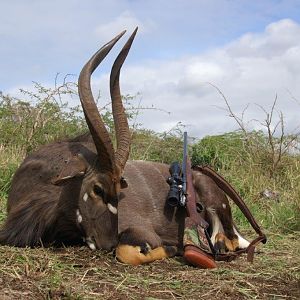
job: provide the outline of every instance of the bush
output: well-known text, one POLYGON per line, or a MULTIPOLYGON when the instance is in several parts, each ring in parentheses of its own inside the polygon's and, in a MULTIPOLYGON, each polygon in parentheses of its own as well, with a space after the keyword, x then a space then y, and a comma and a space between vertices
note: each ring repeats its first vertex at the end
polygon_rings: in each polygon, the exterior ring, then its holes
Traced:
MULTIPOLYGON (((300 230, 300 182, 299 178, 300 155, 291 154, 287 152, 280 154, 280 159, 274 169, 274 164, 273 157, 278 157, 278 152, 274 156, 268 144, 269 140, 268 135, 264 135, 262 131, 254 132, 237 131, 217 136, 208 136, 204 138, 192 147, 192 156, 193 164, 209 165, 222 174, 234 187, 245 200, 253 213, 258 219, 261 224, 270 229, 279 231, 300 230), (271 196, 267 197, 263 194, 266 190, 271 191, 271 196)), ((246 223, 238 209, 234 209, 234 213, 237 219, 245 225, 246 223)), ((276 138, 272 141, 276 144, 276 138)), ((278 147, 276 151, 281 151, 278 147)))
POLYGON ((200 141, 192 147, 192 160, 193 164, 198 165, 211 165, 217 170, 225 169, 230 167, 233 159, 234 160, 237 158, 246 156, 240 151, 245 152, 243 145, 243 135, 239 132, 232 132, 221 135, 215 136, 209 136, 205 137, 200 141))
MULTIPOLYGON (((293 141, 297 146, 298 136, 281 134, 277 138, 272 132, 248 131, 243 125, 241 130, 216 136, 207 136, 194 145, 190 147, 193 164, 210 165, 224 176, 235 188, 245 200, 260 224, 269 229, 279 232, 285 232, 293 230, 300 230, 300 182, 299 178, 300 160, 299 154, 292 153, 288 150, 293 141), (262 196, 265 190, 269 190, 280 196, 276 198, 262 196)), ((45 144, 58 139, 75 136, 87 130, 86 124, 80 107, 70 107, 67 100, 71 97, 78 97, 75 84, 64 80, 62 84, 53 88, 46 88, 34 82, 34 92, 22 91, 23 98, 15 98, 0 93, 0 199, 0 219, 5 217, 4 206, 12 177, 17 167, 28 153, 45 144)), ((135 124, 132 129, 132 142, 130 158, 168 163, 182 160, 182 139, 183 127, 180 123, 168 132, 158 134, 150 130, 146 130, 135 124)), ((142 108, 135 105, 136 96, 125 95, 123 99, 129 120, 134 121, 142 108)), ((112 114, 109 103, 101 109, 103 119, 114 141, 114 131, 112 114)), ((234 208, 233 212, 238 223, 246 228, 247 224, 238 209, 234 208)), ((271 127, 269 120, 267 126, 271 127)))
POLYGON ((1 133, 0 140, 0 144, 3 148, 9 145, 20 148, 22 151, 29 152, 35 149, 42 144, 48 143, 59 138, 73 136, 87 129, 79 107, 69 107, 67 102, 63 102, 62 97, 67 95, 71 97, 76 94, 73 89, 74 84, 65 82, 62 86, 54 88, 46 88, 37 83, 34 83, 34 92, 20 90, 25 99, 16 98, 0 93, 0 129, 1 133))
POLYGON ((139 160, 144 160, 160 162, 170 164, 175 161, 182 161, 183 153, 182 151, 183 147, 182 135, 183 135, 181 126, 178 125, 170 131, 158 134, 150 130, 146 130, 142 129, 133 131, 132 139, 131 154, 129 158, 139 160))

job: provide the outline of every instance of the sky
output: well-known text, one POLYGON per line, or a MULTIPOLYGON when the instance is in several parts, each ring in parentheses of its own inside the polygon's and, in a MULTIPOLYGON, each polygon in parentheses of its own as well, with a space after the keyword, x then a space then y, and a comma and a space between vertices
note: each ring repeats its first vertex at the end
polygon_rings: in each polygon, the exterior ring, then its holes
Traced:
MULTIPOLYGON (((212 0, 208 1, 196 0, 60 0, 0 0, 1 15, 0 22, 0 91, 18 97, 20 88, 33 89, 32 81, 38 82, 53 88, 57 72, 61 75, 72 74, 72 78, 76 81, 82 67, 94 52, 126 28, 127 34, 118 43, 107 58, 94 73, 92 78, 93 90, 100 90, 104 105, 109 97, 109 74, 112 63, 131 32, 138 26, 139 30, 128 57, 121 71, 121 90, 123 94, 137 95, 136 103, 144 107, 154 107, 158 109, 142 111, 137 121, 147 128, 158 132, 169 131, 180 122, 185 125, 189 135, 200 138, 207 135, 219 134, 238 129, 238 125, 226 110, 226 104, 220 92, 224 95, 235 115, 244 118, 245 125, 250 129, 264 129, 263 123, 276 97, 277 101, 274 116, 274 126, 282 112, 285 123, 284 131, 288 133, 296 133, 300 124, 300 0, 212 0)), ((79 100, 73 99, 71 105, 79 105, 79 100)))

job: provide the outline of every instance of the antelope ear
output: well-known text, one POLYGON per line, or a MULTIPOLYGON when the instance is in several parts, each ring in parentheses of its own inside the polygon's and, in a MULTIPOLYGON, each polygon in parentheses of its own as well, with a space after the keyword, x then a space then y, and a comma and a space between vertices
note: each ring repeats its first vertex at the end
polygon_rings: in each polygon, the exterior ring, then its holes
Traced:
POLYGON ((69 182, 67 181, 76 177, 80 177, 85 175, 87 168, 87 163, 80 153, 79 155, 74 155, 71 159, 67 161, 65 165, 62 169, 60 173, 57 177, 52 180, 53 185, 61 185, 69 182))

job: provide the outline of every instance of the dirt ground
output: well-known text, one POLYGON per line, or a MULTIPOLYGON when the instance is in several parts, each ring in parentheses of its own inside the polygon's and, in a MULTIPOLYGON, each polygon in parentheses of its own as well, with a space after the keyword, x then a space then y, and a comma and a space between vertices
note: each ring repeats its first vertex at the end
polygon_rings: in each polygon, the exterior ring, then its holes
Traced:
POLYGON ((268 244, 260 247, 253 264, 248 263, 244 255, 232 263, 218 263, 218 268, 213 270, 202 270, 186 265, 180 257, 156 262, 149 265, 134 267, 124 265, 116 261, 112 253, 106 253, 99 251, 91 251, 87 247, 73 248, 46 249, 42 248, 34 249, 25 249, 9 247, 0 247, 0 299, 134 299, 247 299, 300 299, 300 261, 299 256, 300 242, 300 233, 285 235, 268 233, 268 244))

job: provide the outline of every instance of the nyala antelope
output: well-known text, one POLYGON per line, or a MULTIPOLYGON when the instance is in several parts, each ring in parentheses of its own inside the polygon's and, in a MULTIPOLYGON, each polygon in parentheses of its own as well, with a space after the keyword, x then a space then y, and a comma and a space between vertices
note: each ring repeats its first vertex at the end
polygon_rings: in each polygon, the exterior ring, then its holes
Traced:
MULTIPOLYGON (((68 245, 86 243, 90 249, 115 250, 116 256, 121 262, 136 265, 182 254, 182 245, 184 222, 186 211, 181 207, 173 207, 166 205, 166 197, 170 188, 166 180, 169 176, 169 166, 165 164, 145 161, 128 161, 131 140, 131 136, 121 97, 119 82, 120 72, 136 34, 137 28, 125 44, 113 64, 110 76, 110 90, 116 137, 116 150, 113 144, 95 103, 91 89, 91 75, 116 43, 123 35, 125 31, 106 44, 90 58, 81 71, 78 83, 79 95, 89 132, 75 138, 53 143, 43 146, 35 152, 27 156, 13 177, 7 205, 8 216, 0 232, 0 244, 22 247, 31 247, 63 244, 68 245)), ((202 215, 210 223, 209 231, 213 245, 218 245, 218 251, 234 251, 248 246, 249 242, 240 235, 233 224, 229 203, 226 196, 210 178, 199 171, 193 171, 193 182, 197 196, 197 200, 204 208, 202 215)))

